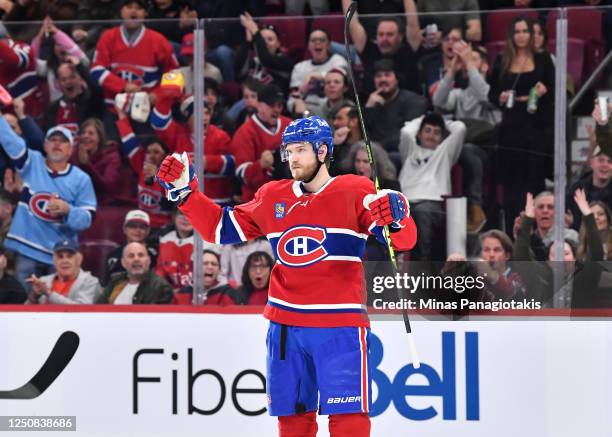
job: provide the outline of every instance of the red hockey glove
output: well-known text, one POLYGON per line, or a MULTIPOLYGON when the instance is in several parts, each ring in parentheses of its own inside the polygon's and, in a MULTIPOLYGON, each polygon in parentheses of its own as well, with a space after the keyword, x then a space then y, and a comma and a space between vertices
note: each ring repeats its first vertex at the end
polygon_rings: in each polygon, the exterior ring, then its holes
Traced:
POLYGON ((402 228, 401 222, 410 215, 409 203, 403 194, 399 192, 391 190, 382 190, 376 195, 365 196, 364 203, 367 209, 369 209, 372 220, 379 226, 389 225, 394 228, 402 228))
POLYGON ((177 201, 182 199, 197 188, 197 180, 193 166, 190 163, 187 155, 184 151, 183 154, 175 153, 165 158, 162 162, 156 176, 161 185, 167 192, 167 198, 172 201, 177 201))

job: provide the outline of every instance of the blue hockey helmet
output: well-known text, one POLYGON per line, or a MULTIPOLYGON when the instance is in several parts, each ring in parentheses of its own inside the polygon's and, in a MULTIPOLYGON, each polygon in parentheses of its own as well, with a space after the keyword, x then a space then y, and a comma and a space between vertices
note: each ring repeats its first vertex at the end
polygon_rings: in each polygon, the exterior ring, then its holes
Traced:
POLYGON ((286 146, 293 143, 308 142, 312 144, 314 152, 318 156, 319 149, 323 144, 327 145, 327 156, 332 157, 333 153, 333 136, 332 131, 328 123, 322 118, 318 116, 310 116, 312 117, 297 119, 291 122, 285 129, 282 135, 281 156, 283 162, 288 161, 288 154, 286 150, 286 146))

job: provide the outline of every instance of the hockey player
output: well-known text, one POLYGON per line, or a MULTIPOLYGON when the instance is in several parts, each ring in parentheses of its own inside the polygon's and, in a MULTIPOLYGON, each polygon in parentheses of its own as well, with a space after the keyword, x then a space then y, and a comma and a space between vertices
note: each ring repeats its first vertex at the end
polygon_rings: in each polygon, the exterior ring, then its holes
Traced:
POLYGON ((369 322, 363 302, 365 298, 364 275, 361 261, 368 233, 372 233, 383 239, 382 225, 391 225, 391 241, 397 250, 409 250, 416 243, 416 229, 405 197, 399 192, 387 191, 376 194, 373 183, 364 177, 349 174, 332 178, 328 173, 329 156, 333 156, 332 130, 322 118, 313 117, 292 121, 283 132, 281 151, 283 160, 288 162, 293 179, 268 182, 260 188, 252 201, 232 208, 221 208, 197 190, 197 181, 185 155, 174 154, 165 158, 157 174, 170 199, 182 200, 179 206, 205 240, 223 244, 235 243, 265 235, 272 245, 276 261, 271 273, 268 300, 263 315, 270 320, 267 342, 267 390, 270 414, 279 417, 280 437, 314 437, 317 431, 316 414, 319 396, 321 413, 330 416, 329 425, 331 437, 362 437, 370 435, 369 409, 371 392, 370 365, 368 359, 369 322))

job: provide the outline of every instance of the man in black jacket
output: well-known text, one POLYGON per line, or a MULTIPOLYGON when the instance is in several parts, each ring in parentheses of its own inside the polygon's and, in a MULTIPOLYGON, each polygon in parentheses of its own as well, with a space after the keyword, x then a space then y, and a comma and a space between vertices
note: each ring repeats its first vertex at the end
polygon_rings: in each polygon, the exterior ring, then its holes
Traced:
POLYGON ((172 287, 164 280, 153 272, 150 267, 151 261, 145 245, 137 242, 133 242, 126 245, 123 251, 121 262, 126 271, 112 276, 111 281, 105 288, 97 303, 125 304, 161 304, 170 303, 173 296, 172 287))
POLYGON ((390 59, 381 59, 374 64, 374 80, 375 90, 370 95, 365 106, 365 121, 371 140, 378 142, 384 147, 398 168, 403 164, 399 160, 398 148, 400 131, 406 121, 415 119, 424 114, 429 106, 426 98, 411 91, 400 89, 402 78, 399 73, 395 71, 394 61, 390 59))
POLYGON ((7 264, 8 262, 4 247, 0 243, 0 304, 23 304, 27 298, 27 294, 22 285, 18 282, 16 278, 6 272, 7 264))

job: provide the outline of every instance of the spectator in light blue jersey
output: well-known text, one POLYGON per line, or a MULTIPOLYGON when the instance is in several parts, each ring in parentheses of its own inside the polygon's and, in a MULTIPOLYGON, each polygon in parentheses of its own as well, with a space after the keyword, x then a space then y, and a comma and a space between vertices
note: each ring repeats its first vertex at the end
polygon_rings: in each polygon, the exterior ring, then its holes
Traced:
POLYGON ((24 185, 14 217, 5 241, 5 247, 17 253, 16 266, 16 277, 29 289, 25 279, 33 274, 42 276, 53 272, 53 247, 57 242, 65 240, 77 241, 77 233, 90 227, 96 210, 96 198, 90 177, 81 170, 69 163, 73 147, 73 137, 69 130, 60 126, 53 127, 46 133, 44 147, 46 158, 41 152, 29 149, 23 139, 14 133, 4 118, 0 116, 0 144, 23 179, 24 185))

